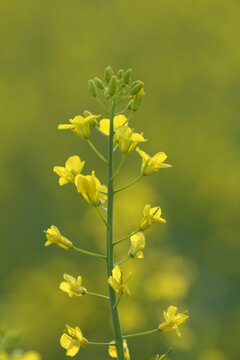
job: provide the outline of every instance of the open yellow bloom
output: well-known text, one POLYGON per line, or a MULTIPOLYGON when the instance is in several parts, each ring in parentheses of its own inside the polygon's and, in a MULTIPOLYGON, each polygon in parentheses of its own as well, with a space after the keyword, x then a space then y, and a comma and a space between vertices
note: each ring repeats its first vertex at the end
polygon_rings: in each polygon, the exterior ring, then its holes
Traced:
POLYGON ((47 229, 46 234, 47 240, 45 244, 43 245, 48 246, 55 243, 56 244, 61 247, 67 250, 72 248, 73 245, 71 241, 66 238, 67 237, 62 236, 59 230, 56 226, 52 225, 51 228, 47 229))
POLYGON ((121 153, 126 154, 131 152, 139 143, 148 141, 143 137, 143 135, 138 133, 134 133, 132 129, 131 128, 127 126, 123 126, 116 130, 117 140, 118 146, 121 153))
MULTIPOLYGON (((124 356, 126 360, 130 360, 130 355, 126 339, 123 340, 124 356)), ((114 345, 110 345, 108 349, 108 351, 109 355, 113 358, 116 358, 117 360, 117 353, 116 346, 114 345)))
POLYGON ((60 176, 59 181, 59 185, 61 186, 66 184, 70 182, 74 182, 74 179, 76 175, 80 174, 82 170, 85 163, 84 161, 81 161, 80 157, 75 155, 76 156, 73 156, 69 157, 65 164, 65 167, 56 166, 52 169, 56 174, 60 176))
POLYGON ((142 249, 144 249, 145 245, 145 237, 142 231, 138 232, 137 233, 130 237, 131 245, 131 246, 128 253, 131 257, 139 258, 143 258, 144 256, 142 249))
POLYGON ((151 174, 157 171, 161 168, 167 168, 172 166, 163 162, 166 160, 167 156, 164 152, 160 152, 156 154, 152 157, 143 151, 138 148, 136 148, 136 150, 142 158, 142 164, 141 171, 142 175, 146 176, 151 174))
POLYGON ((71 357, 75 356, 78 352, 81 346, 85 346, 88 344, 88 340, 83 337, 81 330, 77 327, 73 328, 67 325, 66 326, 68 334, 66 333, 63 334, 60 339, 60 343, 63 348, 67 350, 66 355, 71 357))
POLYGON ((101 193, 101 191, 105 193, 107 192, 107 188, 105 185, 101 185, 100 181, 95 177, 95 173, 96 172, 92 171, 92 175, 89 175, 85 176, 81 174, 77 175, 75 178, 75 184, 77 188, 78 192, 80 192, 86 201, 90 204, 96 206, 100 204, 100 203, 104 203, 107 198, 106 194, 101 193))
POLYGON ((63 291, 67 293, 68 293, 69 297, 76 296, 81 296, 85 294, 87 290, 86 288, 82 287, 82 277, 80 276, 76 277, 78 278, 76 279, 72 276, 65 273, 63 276, 65 282, 61 282, 59 288, 63 291))
MULTIPOLYGON (((123 126, 127 126, 128 125, 127 118, 123 115, 118 115, 114 117, 113 128, 114 132, 115 131, 123 126)), ((105 134, 109 136, 110 128, 110 120, 108 119, 101 119, 99 123, 99 129, 105 134)), ((115 140, 116 142, 116 139, 115 140)))
POLYGON ((162 218, 161 217, 161 208, 159 207, 153 207, 152 209, 150 205, 146 205, 143 210, 144 218, 141 220, 139 225, 138 228, 140 231, 144 231, 156 222, 166 223, 166 220, 162 218))
POLYGON ((180 314, 176 314, 177 310, 177 307, 174 306, 170 306, 167 311, 166 313, 164 310, 163 314, 165 320, 167 320, 159 325, 159 330, 163 332, 171 331, 172 330, 176 330, 177 334, 179 337, 181 336, 180 331, 178 325, 182 324, 183 322, 189 318, 189 316, 185 314, 179 313, 180 314))
POLYGON ((109 277, 108 280, 109 285, 113 288, 118 295, 121 296, 127 293, 128 294, 130 295, 131 293, 129 289, 127 284, 127 280, 130 275, 130 274, 125 278, 124 279, 123 274, 119 266, 115 266, 112 271, 112 276, 109 277))
POLYGON ((83 139, 87 139, 90 135, 90 123, 101 116, 102 115, 91 115, 84 117, 80 115, 77 115, 79 116, 75 116, 73 119, 69 119, 70 124, 60 124, 58 125, 58 129, 70 129, 81 138, 83 139))

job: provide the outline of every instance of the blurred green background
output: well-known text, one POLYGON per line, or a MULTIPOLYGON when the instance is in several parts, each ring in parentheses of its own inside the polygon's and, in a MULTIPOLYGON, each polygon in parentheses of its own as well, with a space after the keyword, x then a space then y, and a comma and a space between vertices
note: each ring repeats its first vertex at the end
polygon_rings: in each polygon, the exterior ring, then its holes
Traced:
MULTIPOLYGON (((239 358, 240 348, 238 337, 240 317, 239 294, 239 169, 240 19, 240 3, 236 0, 208 0, 114 1, 60 0, 56 1, 0 0, 0 95, 1 133, 0 150, 1 172, 0 198, 1 202, 0 303, 0 324, 21 331, 20 348, 38 350, 45 360, 66 359, 65 352, 59 345, 59 339, 66 323, 72 326, 79 325, 86 337, 92 341, 108 341, 112 336, 108 303, 88 297, 70 299, 58 289, 64 271, 73 275, 82 274, 84 283, 89 291, 107 292, 105 266, 104 262, 63 250, 55 246, 44 248, 45 237, 42 231, 54 223, 62 233, 80 247, 94 251, 105 251, 105 239, 102 224, 94 210, 87 204, 71 185, 59 188, 57 175, 52 172, 53 165, 63 165, 69 156, 78 155, 86 161, 85 174, 94 169, 104 184, 106 179, 103 167, 87 144, 70 132, 56 131, 57 125, 87 109, 94 113, 103 113, 97 103, 88 94, 87 79, 97 76, 101 78, 105 67, 110 64, 115 69, 133 67, 133 78, 144 80, 146 95, 140 110, 130 124, 150 141, 141 147, 150 154, 165 150, 172 169, 160 171, 118 195, 116 202, 116 238, 120 237, 135 229, 145 204, 160 205, 168 224, 155 226, 146 232, 147 242, 144 260, 132 261, 123 267, 133 272, 129 285, 134 295, 123 298, 119 307, 124 333, 139 331, 156 327, 162 320, 162 312, 170 305, 177 305, 180 311, 189 310, 190 320, 182 326, 182 338, 178 339, 175 332, 128 341, 132 359, 153 359, 156 353, 163 353, 170 346, 174 348, 170 360, 230 360, 239 358)), ((137 176, 140 166, 139 156, 134 152, 129 155, 117 182, 121 186, 137 176)), ((79 358, 108 358, 106 349, 89 347, 80 350, 79 358)), ((92 131, 92 139, 98 148, 106 147, 106 142, 92 131)), ((120 246, 119 258, 125 255, 129 245, 120 246)))

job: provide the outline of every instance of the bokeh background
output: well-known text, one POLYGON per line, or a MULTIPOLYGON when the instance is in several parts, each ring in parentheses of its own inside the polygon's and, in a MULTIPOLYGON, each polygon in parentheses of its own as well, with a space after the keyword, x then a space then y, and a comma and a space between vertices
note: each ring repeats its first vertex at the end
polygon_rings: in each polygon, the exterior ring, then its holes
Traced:
MULTIPOLYGON (((21 337, 18 347, 40 351, 44 360, 66 359, 65 353, 58 343, 66 322, 72 326, 79 325, 87 338, 93 341, 108 341, 112 336, 108 303, 88 297, 70 299, 58 289, 64 271, 73 275, 82 274, 85 286, 91 291, 107 292, 105 262, 63 250, 56 246, 44 247, 45 238, 43 230, 54 224, 78 246, 94 251, 105 251, 105 238, 102 224, 94 210, 87 204, 71 185, 59 188, 57 175, 52 172, 53 165, 63 165, 68 157, 75 154, 86 160, 85 174, 94 169, 103 183, 106 179, 104 168, 90 148, 71 132, 57 131, 57 125, 87 109, 94 113, 103 113, 97 103, 88 95, 87 80, 95 76, 102 77, 105 67, 110 64, 115 69, 133 67, 133 78, 144 80, 146 96, 140 110, 130 124, 150 140, 142 148, 151 154, 164 150, 174 168, 161 171, 116 196, 116 239, 135 229, 145 204, 160 205, 168 224, 155 225, 146 232, 147 242, 144 259, 124 265, 124 270, 133 272, 129 285, 134 295, 123 298, 119 307, 124 333, 150 329, 162 322, 162 313, 170 304, 178 306, 180 311, 189 310, 190 320, 182 326, 182 338, 178 339, 175 332, 128 340, 132 359, 153 359, 156 353, 162 353, 172 346, 171 360, 236 360, 240 355, 239 338, 240 307, 239 302, 239 169, 240 19, 240 3, 236 0, 129 1, 41 0, 0 0, 0 97, 1 131, 0 152, 1 172, 0 183, 1 216, 0 287, 0 326, 20 331, 21 337)), ((138 176, 141 159, 134 151, 129 156, 118 179, 119 187, 138 176)), ((75 358, 108 358, 106 348, 86 347, 75 358)), ((106 153, 106 142, 92 131, 92 141, 106 153)), ((126 254, 129 244, 119 246, 118 258, 126 254)))

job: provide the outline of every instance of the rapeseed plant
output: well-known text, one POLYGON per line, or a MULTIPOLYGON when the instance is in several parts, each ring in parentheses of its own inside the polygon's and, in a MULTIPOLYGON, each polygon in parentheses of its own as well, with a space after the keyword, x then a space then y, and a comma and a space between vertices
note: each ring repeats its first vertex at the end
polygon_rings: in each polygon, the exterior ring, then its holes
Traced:
MULTIPOLYGON (((125 71, 120 69, 115 76, 112 69, 109 65, 105 70, 104 81, 96 77, 88 83, 90 95, 94 97, 105 112, 107 117, 98 120, 102 115, 94 115, 88 111, 84 111, 83 115, 77 115, 66 124, 60 124, 57 128, 62 130, 69 129, 83 140, 87 142, 107 168, 107 184, 103 185, 95 175, 95 170, 86 175, 82 174, 85 162, 76 155, 72 156, 66 161, 65 166, 56 166, 52 169, 59 177, 59 186, 69 183, 73 184, 89 205, 95 207, 101 218, 106 229, 106 254, 97 254, 75 247, 72 242, 62 235, 57 227, 53 225, 46 231, 47 241, 44 246, 55 244, 66 250, 74 250, 106 261, 107 270, 108 296, 88 291, 82 284, 82 278, 79 274, 76 278, 68 274, 62 275, 65 281, 60 283, 60 289, 70 297, 91 295, 105 299, 109 302, 111 311, 114 340, 106 343, 100 342, 92 342, 84 338, 79 327, 72 327, 66 325, 67 331, 61 336, 60 343, 63 348, 67 350, 66 355, 74 357, 82 346, 91 345, 101 345, 108 346, 108 352, 111 357, 119 360, 130 359, 130 354, 127 343, 127 339, 138 336, 175 330, 180 337, 179 325, 183 323, 189 317, 184 313, 177 314, 177 307, 171 305, 163 314, 165 321, 154 329, 133 334, 123 335, 118 310, 119 301, 123 295, 132 295, 128 285, 129 274, 124 274, 119 265, 130 259, 140 259, 144 257, 143 250, 145 246, 145 231, 155 223, 166 223, 165 219, 161 217, 162 211, 160 207, 152 207, 148 204, 144 207, 143 216, 136 230, 115 242, 113 238, 113 207, 115 194, 128 188, 144 177, 152 174, 163 168, 170 168, 171 165, 164 163, 168 156, 163 152, 159 152, 152 157, 137 146, 147 141, 142 134, 137 132, 129 126, 132 117, 139 108, 144 96, 144 85, 142 81, 131 81, 132 69, 125 71), (115 179, 121 169, 127 155, 135 150, 139 154, 142 160, 140 172, 136 179, 121 188, 115 189, 114 184, 115 179), (90 140, 91 128, 95 129, 100 134, 108 137, 108 155, 106 159, 90 140), (130 239, 130 248, 126 257, 114 264, 114 252, 116 245, 130 239), (114 153, 117 149, 122 154, 122 158, 117 168, 114 168, 114 153), (104 100, 98 95, 102 91, 104 100), (122 106, 122 110, 116 108, 122 106)), ((170 353, 170 348, 166 354, 158 355, 156 359, 164 359, 170 353)))

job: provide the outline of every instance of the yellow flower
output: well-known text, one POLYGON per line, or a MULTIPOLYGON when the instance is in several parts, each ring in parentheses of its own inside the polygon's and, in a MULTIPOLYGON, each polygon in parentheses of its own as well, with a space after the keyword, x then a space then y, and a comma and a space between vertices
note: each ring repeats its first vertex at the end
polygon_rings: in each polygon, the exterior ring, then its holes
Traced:
POLYGON ((131 245, 130 249, 128 253, 131 257, 142 258, 144 257, 142 250, 145 246, 145 237, 142 231, 138 232, 132 236, 130 237, 131 245))
POLYGON ((76 277, 78 278, 76 279, 70 275, 69 275, 65 273, 63 276, 65 282, 61 282, 59 288, 63 291, 67 293, 68 293, 69 297, 76 296, 81 296, 85 294, 87 290, 85 289, 87 288, 82 287, 82 277, 80 276, 76 277))
POLYGON ((151 174, 157 171, 161 168, 167 168, 172 166, 163 162, 166 160, 167 156, 164 152, 160 152, 151 157, 146 153, 138 148, 136 148, 136 150, 142 158, 142 166, 141 171, 142 175, 146 176, 151 174))
POLYGON ((18 359, 20 360, 41 360, 41 358, 40 354, 34 351, 29 351, 25 353, 24 354, 23 356, 18 359))
POLYGON ((101 116, 102 115, 91 115, 84 117, 80 115, 77 115, 79 116, 75 116, 73 119, 69 119, 70 124, 60 124, 58 125, 58 129, 70 129, 81 138, 83 139, 87 139, 90 135, 90 123, 101 116))
POLYGON ((159 330, 163 332, 171 331, 172 330, 176 330, 177 334, 179 337, 181 336, 178 325, 182 324, 182 323, 190 317, 185 314, 181 314, 183 313, 176 314, 177 311, 177 307, 174 306, 170 306, 167 311, 166 313, 164 310, 163 314, 165 320, 167 320, 159 325, 159 330))
POLYGON ((116 135, 118 136, 117 141, 120 152, 124 154, 130 153, 140 142, 144 142, 148 141, 143 137, 143 135, 138 133, 134 133, 132 129, 128 126, 124 126, 116 130, 116 135))
POLYGON ((63 334, 60 339, 60 343, 63 348, 67 350, 66 355, 71 357, 75 356, 78 352, 81 346, 85 346, 88 344, 88 340, 83 337, 81 330, 77 327, 73 328, 67 325, 66 326, 68 334, 66 333, 63 334))
POLYGON ((103 203, 107 199, 107 195, 101 193, 101 191, 106 193, 107 192, 107 188, 105 185, 101 185, 100 181, 95 177, 95 173, 96 172, 92 171, 92 175, 89 175, 85 176, 80 174, 75 177, 75 184, 77 188, 78 192, 80 192, 84 198, 89 204, 97 206, 101 203, 103 203))
POLYGON ((130 274, 125 278, 124 279, 123 274, 119 266, 115 266, 112 271, 112 276, 109 277, 108 280, 109 285, 114 289, 117 294, 121 296, 127 293, 128 294, 130 295, 131 293, 127 285, 127 280, 130 275, 130 274))
POLYGON ((144 231, 156 222, 166 223, 166 220, 162 218, 161 217, 161 208, 159 207, 153 207, 152 209, 150 205, 146 205, 143 211, 144 217, 141 221, 138 227, 138 228, 140 231, 144 231))
MULTIPOLYGON (((126 339, 123 340, 124 356, 126 360, 130 360, 130 355, 126 339)), ((117 358, 117 353, 116 346, 114 345, 110 345, 108 349, 108 351, 109 355, 113 358, 117 358)))
MULTIPOLYGON (((127 118, 123 115, 118 115, 114 117, 114 129, 112 130, 116 131, 119 127, 120 128, 125 125, 127 126, 128 125, 127 118)), ((101 119, 99 123, 99 128, 104 134, 109 136, 110 128, 110 120, 108 119, 101 119)), ((115 140, 116 142, 116 139, 115 140)))
POLYGON ((59 230, 56 226, 52 225, 51 228, 47 229, 46 234, 47 240, 45 244, 45 246, 48 246, 54 243, 63 248, 67 250, 72 248, 73 245, 71 241, 66 238, 67 237, 62 236, 59 230))
POLYGON ((74 182, 74 180, 75 176, 79 174, 82 170, 85 163, 84 161, 81 161, 80 157, 75 155, 76 156, 73 156, 69 157, 65 164, 65 167, 55 166, 53 170, 56 174, 60 176, 59 181, 59 185, 61 186, 66 184, 69 182, 74 182))

